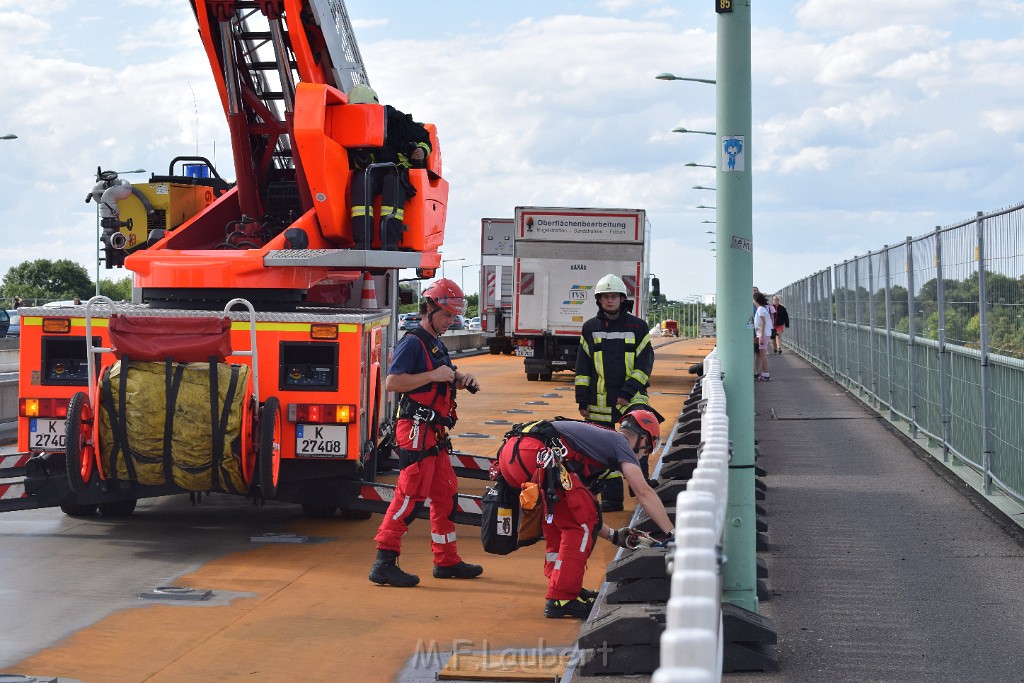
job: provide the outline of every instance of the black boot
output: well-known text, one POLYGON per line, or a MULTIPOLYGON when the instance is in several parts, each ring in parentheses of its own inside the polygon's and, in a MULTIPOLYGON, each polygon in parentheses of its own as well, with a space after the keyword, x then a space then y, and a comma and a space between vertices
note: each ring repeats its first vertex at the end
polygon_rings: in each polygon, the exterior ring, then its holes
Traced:
POLYGON ((482 574, 483 570, 482 566, 468 563, 461 561, 455 565, 445 566, 435 565, 433 571, 433 577, 441 579, 447 578, 466 579, 474 578, 482 574))
POLYGON ((399 244, 402 239, 403 233, 407 231, 407 226, 396 218, 392 216, 387 216, 382 218, 381 233, 382 249, 390 251, 399 249, 399 244))
POLYGON ((419 583, 419 577, 402 571, 397 564, 398 552, 394 551, 379 549, 375 562, 370 571, 369 580, 378 584, 399 587, 413 587, 419 583))
POLYGON ((544 615, 547 618, 562 618, 567 617, 581 619, 586 619, 590 614, 594 602, 577 597, 576 599, 568 600, 559 600, 547 599, 545 604, 544 615))

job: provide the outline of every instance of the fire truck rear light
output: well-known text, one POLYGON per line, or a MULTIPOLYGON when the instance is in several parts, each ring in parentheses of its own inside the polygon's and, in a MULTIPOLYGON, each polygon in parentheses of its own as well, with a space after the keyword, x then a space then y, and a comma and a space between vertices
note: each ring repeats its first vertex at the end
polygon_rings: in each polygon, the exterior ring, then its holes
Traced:
POLYGON ((66 334, 70 332, 71 328, 71 322, 70 318, 43 318, 42 323, 42 333, 66 334))
POLYGON ((311 324, 310 336, 312 339, 329 340, 338 339, 338 326, 335 324, 330 325, 324 324, 311 324))
POLYGON ((61 398, 38 399, 28 398, 19 399, 19 415, 22 417, 38 417, 47 418, 66 419, 69 400, 61 398))
POLYGON ((355 422, 357 414, 356 406, 348 404, 289 404, 288 409, 288 419, 293 422, 307 424, 347 424, 355 422))

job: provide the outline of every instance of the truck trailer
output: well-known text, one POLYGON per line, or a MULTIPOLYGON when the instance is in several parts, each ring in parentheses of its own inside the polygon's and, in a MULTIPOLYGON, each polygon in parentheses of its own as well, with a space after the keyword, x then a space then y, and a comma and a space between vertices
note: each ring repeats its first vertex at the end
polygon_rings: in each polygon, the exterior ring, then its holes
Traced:
POLYGON ((597 314, 592 290, 599 279, 608 274, 618 275, 626 285, 634 314, 646 318, 650 283, 648 246, 649 230, 644 209, 517 207, 515 212, 513 251, 514 268, 512 326, 516 355, 524 358, 524 370, 528 381, 549 381, 556 371, 574 371, 583 322, 597 314))
POLYGON ((481 233, 481 262, 480 307, 481 329, 485 334, 485 341, 492 355, 512 354, 514 350, 511 331, 514 254, 513 249, 514 219, 483 218, 481 233))

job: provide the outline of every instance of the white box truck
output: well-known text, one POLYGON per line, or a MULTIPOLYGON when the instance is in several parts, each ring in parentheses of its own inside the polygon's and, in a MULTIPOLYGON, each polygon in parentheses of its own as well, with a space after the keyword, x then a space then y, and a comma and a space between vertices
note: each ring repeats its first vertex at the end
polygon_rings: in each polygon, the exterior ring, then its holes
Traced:
POLYGON ((592 290, 599 279, 609 273, 619 276, 626 284, 634 315, 646 319, 650 284, 648 244, 649 230, 644 210, 629 209, 517 207, 515 213, 512 329, 516 354, 524 358, 524 368, 528 381, 550 380, 554 371, 574 371, 580 335, 584 322, 598 313, 592 290))
POLYGON ((479 310, 482 331, 491 354, 512 354, 514 350, 511 333, 512 295, 514 257, 513 246, 514 220, 510 218, 482 218, 480 303, 479 310))

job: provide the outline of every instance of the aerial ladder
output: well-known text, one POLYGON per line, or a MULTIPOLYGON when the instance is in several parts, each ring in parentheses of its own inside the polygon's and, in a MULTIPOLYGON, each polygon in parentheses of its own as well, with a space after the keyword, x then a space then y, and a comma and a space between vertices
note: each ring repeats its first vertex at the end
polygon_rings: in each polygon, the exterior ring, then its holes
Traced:
MULTIPOLYGON (((202 43, 210 63, 231 136, 235 181, 225 182, 205 157, 178 157, 167 171, 131 188, 111 172, 100 172, 90 197, 98 202, 108 268, 121 262, 134 273, 134 302, 126 305, 97 296, 81 308, 23 309, 17 454, 0 458, 0 511, 59 505, 67 514, 130 514, 140 498, 187 492, 196 499, 209 490, 301 504, 308 517, 359 516, 386 509, 394 488, 374 480, 389 460, 379 447, 394 405, 383 390, 383 378, 396 340, 400 269, 415 269, 419 277, 432 277, 441 260, 448 187, 443 177, 436 127, 425 123, 433 147, 424 167, 408 170, 416 194, 405 206, 406 229, 396 250, 384 250, 378 242, 359 250, 352 248, 350 187, 366 178, 350 169, 349 151, 383 146, 386 121, 383 105, 348 103, 346 93, 355 85, 369 83, 343 1, 337 0, 191 0, 202 43)), ((479 498, 460 495, 455 521, 479 524, 479 498)), ((460 473, 483 478, 488 459, 456 453, 460 473)))

